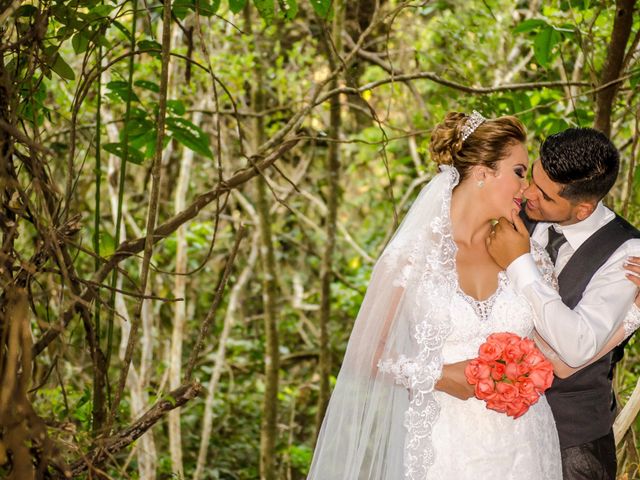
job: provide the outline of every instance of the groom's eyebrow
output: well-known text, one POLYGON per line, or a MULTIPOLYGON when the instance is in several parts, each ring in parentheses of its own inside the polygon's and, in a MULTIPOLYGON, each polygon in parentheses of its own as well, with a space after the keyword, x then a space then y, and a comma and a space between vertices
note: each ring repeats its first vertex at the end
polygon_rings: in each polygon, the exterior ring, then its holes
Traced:
POLYGON ((543 195, 545 199, 545 200, 549 200, 553 201, 551 197, 543 190, 535 180, 534 178, 533 167, 531 170, 531 181, 533 182, 543 195))

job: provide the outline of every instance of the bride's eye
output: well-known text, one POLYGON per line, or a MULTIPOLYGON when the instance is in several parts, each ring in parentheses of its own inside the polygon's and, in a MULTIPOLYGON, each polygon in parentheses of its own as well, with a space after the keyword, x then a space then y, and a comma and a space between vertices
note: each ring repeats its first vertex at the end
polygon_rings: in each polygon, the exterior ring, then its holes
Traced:
POLYGON ((524 179, 526 174, 526 170, 522 168, 518 168, 514 169, 514 171, 519 178, 524 179))

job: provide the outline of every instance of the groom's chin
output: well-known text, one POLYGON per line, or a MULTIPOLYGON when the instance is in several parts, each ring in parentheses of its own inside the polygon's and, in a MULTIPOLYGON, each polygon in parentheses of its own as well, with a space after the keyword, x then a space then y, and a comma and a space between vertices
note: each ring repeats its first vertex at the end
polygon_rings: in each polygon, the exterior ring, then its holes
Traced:
POLYGON ((527 202, 524 206, 524 211, 527 217, 532 221, 543 221, 545 220, 541 215, 539 211, 534 209, 531 209, 527 202))

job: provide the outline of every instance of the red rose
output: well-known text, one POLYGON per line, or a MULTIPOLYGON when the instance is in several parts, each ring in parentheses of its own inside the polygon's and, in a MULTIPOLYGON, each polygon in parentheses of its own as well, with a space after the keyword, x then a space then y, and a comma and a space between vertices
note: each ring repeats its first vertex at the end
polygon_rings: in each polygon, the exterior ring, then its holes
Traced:
POLYGON ((494 333, 488 336, 486 342, 493 342, 505 345, 517 342, 519 337, 511 333, 505 332, 500 332, 498 333, 494 333))
POLYGON ((510 403, 516 400, 519 396, 519 390, 514 384, 502 382, 498 382, 495 387, 496 392, 500 395, 505 402, 510 403))
POLYGON ((501 413, 506 413, 507 411, 507 404, 501 399, 496 396, 496 398, 494 398, 487 400, 487 408, 501 413))
POLYGON ((523 361, 529 365, 530 367, 535 368, 541 363, 546 361, 546 359, 539 350, 535 349, 524 356, 523 361))
POLYGON ((493 341, 487 341, 480 346, 478 358, 487 362, 498 360, 501 357, 503 348, 501 344, 493 341))
POLYGON ((520 396, 526 404, 531 405, 535 404, 539 398, 539 394, 535 387, 534 382, 529 378, 524 376, 519 378, 515 385, 518 389, 520 396))
POLYGON ((534 341, 530 339, 526 338, 524 338, 520 343, 520 348, 523 354, 526 355, 536 349, 536 347, 534 341))
POLYGON ((469 384, 475 385, 480 379, 489 379, 491 372, 491 367, 478 359, 474 359, 469 362, 465 368, 465 375, 469 384))
POLYGON ((520 375, 519 374, 518 369, 518 365, 515 363, 507 363, 505 367, 505 374, 508 380, 514 381, 517 380, 520 375))
POLYGON ((535 369, 529 373, 529 378, 533 383, 537 391, 541 393, 550 387, 553 381, 553 371, 545 368, 535 369))
POLYGON ((492 398, 496 395, 495 388, 495 383, 490 379, 479 379, 475 386, 475 394, 477 398, 483 400, 487 400, 492 398))
POLYGON ((505 364, 500 362, 495 361, 491 363, 491 376, 494 380, 499 381, 503 380, 505 373, 505 364))
POLYGON ((520 417, 528 410, 529 406, 524 402, 520 399, 516 399, 508 404, 507 405, 507 412, 506 410, 507 415, 511 416, 515 419, 520 417))
POLYGON ((528 364, 524 363, 525 362, 521 362, 517 364, 518 377, 528 375, 531 370, 531 369, 528 364))
POLYGON ((520 362, 523 356, 523 353, 520 348, 518 344, 509 344, 504 347, 503 352, 503 358, 508 362, 520 362))

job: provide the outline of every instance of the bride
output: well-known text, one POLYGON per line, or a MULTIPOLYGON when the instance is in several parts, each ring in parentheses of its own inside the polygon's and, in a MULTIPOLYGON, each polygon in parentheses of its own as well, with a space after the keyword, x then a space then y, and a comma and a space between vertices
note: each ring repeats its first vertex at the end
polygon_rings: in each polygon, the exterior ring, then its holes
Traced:
MULTIPOLYGON (((347 348, 346 355, 319 436, 309 476, 309 480, 382 480, 479 479, 560 480, 562 476, 559 443, 552 414, 544 396, 517 420, 486 408, 485 403, 476 399, 465 401, 435 390, 443 365, 477 357, 479 345, 493 332, 508 332, 533 337, 533 313, 526 301, 515 293, 503 272, 487 253, 486 242, 493 218, 510 217, 519 210, 528 164, 525 127, 513 116, 487 120, 475 111, 472 115, 451 113, 433 130, 430 147, 431 159, 440 165, 440 171, 422 191, 375 266, 347 348)), ((531 251, 547 282, 554 283, 553 267, 543 249, 534 244, 531 251)), ((555 368, 566 368, 556 359, 551 359, 555 368)))

